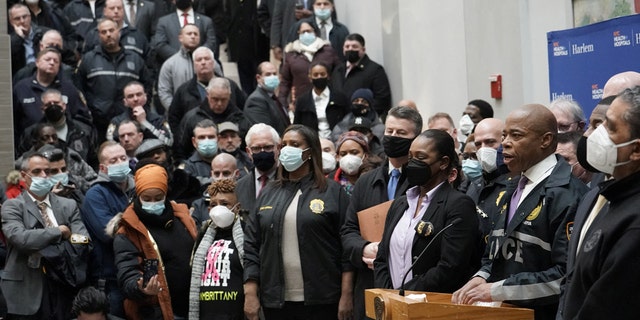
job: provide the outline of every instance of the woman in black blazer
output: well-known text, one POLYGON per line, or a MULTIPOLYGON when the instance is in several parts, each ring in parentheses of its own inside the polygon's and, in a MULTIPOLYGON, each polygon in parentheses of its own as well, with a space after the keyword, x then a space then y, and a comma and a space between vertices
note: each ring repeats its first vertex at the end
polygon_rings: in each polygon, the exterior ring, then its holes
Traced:
POLYGON ((471 198, 456 190, 449 184, 448 179, 452 169, 457 166, 459 160, 454 148, 454 141, 446 132, 432 129, 424 132, 415 139, 411 145, 409 153, 409 163, 404 169, 410 184, 414 186, 392 204, 387 215, 385 227, 374 264, 375 286, 383 288, 401 288, 403 277, 417 257, 438 232, 459 218, 462 219, 442 233, 414 266, 408 276, 404 289, 450 293, 463 286, 478 268, 481 256, 476 242, 481 240, 478 230, 478 220, 475 213, 475 206, 471 198), (423 227, 427 221, 433 225, 430 232, 423 227))

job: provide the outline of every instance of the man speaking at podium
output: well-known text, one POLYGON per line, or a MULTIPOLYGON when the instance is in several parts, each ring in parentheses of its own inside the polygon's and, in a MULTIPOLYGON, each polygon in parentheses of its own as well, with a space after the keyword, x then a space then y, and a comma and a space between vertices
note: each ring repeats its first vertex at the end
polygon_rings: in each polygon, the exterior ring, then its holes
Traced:
POLYGON ((503 134, 504 162, 512 173, 521 173, 508 183, 506 192, 499 194, 496 201, 502 209, 490 236, 480 269, 467 284, 453 294, 452 303, 471 304, 476 302, 505 301, 521 307, 534 309, 536 319, 554 319, 557 310, 561 284, 566 268, 566 252, 574 214, 581 196, 586 192, 586 186, 571 175, 571 166, 558 156, 554 155, 557 143, 557 123, 553 114, 544 105, 525 105, 511 112, 507 118, 503 134))

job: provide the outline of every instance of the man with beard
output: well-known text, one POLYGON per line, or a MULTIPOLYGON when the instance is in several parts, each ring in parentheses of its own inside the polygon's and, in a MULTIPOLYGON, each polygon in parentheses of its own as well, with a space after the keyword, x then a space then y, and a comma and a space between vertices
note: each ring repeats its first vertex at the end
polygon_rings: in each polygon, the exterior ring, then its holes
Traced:
POLYGON ((241 149, 242 141, 239 135, 239 128, 235 123, 229 122, 224 122, 218 125, 218 139, 220 151, 232 155, 236 160, 236 166, 239 171, 239 178, 242 178, 252 171, 254 167, 251 158, 241 149))
POLYGON ((346 219, 341 231, 343 249, 347 256, 355 273, 354 302, 354 319, 365 319, 364 306, 364 290, 373 287, 373 262, 376 256, 378 243, 365 240, 360 233, 359 221, 357 212, 385 202, 405 193, 409 186, 403 169, 408 161, 409 148, 414 138, 422 132, 422 118, 417 110, 407 107, 400 106, 391 109, 386 119, 383 141, 385 152, 388 157, 387 163, 361 176, 355 184, 348 209, 346 215, 346 219))

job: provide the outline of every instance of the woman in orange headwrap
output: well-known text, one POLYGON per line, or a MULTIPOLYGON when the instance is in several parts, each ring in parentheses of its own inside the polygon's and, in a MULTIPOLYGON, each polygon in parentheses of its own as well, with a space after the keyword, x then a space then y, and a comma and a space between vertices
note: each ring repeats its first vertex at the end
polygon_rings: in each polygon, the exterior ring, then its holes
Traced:
POLYGON ((189 285, 191 273, 190 264, 190 256, 197 230, 186 206, 166 199, 167 189, 167 172, 163 167, 152 163, 139 163, 135 171, 136 197, 117 221, 118 227, 114 240, 114 248, 118 277, 118 282, 125 297, 125 312, 128 319, 186 319, 188 311, 189 285))

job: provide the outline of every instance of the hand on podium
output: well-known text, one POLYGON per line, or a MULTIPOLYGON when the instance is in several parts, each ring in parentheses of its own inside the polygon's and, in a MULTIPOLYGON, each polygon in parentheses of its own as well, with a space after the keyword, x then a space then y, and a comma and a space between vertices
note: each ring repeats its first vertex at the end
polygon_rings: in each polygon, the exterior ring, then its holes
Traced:
POLYGON ((491 302, 491 287, 492 283, 487 283, 486 280, 480 277, 474 277, 461 288, 453 293, 452 297, 451 302, 455 304, 473 304, 476 302, 491 302))

